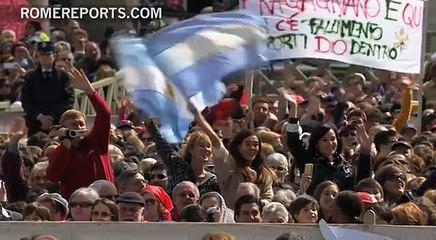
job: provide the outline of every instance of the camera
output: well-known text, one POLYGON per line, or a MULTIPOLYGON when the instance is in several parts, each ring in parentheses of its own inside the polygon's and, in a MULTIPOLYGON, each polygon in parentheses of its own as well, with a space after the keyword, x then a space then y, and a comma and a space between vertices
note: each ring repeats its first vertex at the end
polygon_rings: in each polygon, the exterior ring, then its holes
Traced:
POLYGON ((85 136, 87 131, 85 130, 68 130, 66 133, 66 138, 69 139, 73 139, 85 136))

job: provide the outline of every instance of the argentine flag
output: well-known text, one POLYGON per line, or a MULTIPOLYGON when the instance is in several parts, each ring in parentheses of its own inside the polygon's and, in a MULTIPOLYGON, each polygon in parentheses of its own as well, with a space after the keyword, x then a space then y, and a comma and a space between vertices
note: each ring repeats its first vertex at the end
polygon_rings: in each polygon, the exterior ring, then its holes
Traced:
POLYGON ((267 60, 262 56, 266 50, 268 36, 264 28, 265 23, 262 17, 241 12, 202 15, 173 25, 160 31, 147 40, 135 38, 119 38, 114 40, 116 55, 120 64, 127 90, 131 95, 136 105, 149 116, 158 118, 161 124, 161 130, 168 142, 175 143, 182 141, 188 130, 193 118, 187 107, 188 100, 198 107, 215 105, 222 97, 225 91, 225 86, 221 81, 223 77, 236 71, 262 66, 267 60))
POLYGON ((202 92, 202 101, 209 106, 216 104, 223 96, 225 89, 222 78, 232 73, 249 68, 255 68, 267 64, 267 60, 263 56, 267 49, 268 36, 266 32, 266 25, 263 17, 244 11, 236 11, 202 15, 169 26, 154 34, 146 43, 150 56, 159 68, 180 91, 183 96, 190 97, 202 92))
POLYGON ((164 75, 154 63, 148 55, 147 48, 142 39, 136 38, 120 38, 113 41, 116 47, 116 54, 121 66, 121 73, 123 77, 125 86, 136 106, 146 113, 149 117, 157 117, 161 125, 160 129, 168 142, 173 143, 180 143, 186 135, 193 118, 187 107, 187 102, 178 89, 169 82, 164 75))

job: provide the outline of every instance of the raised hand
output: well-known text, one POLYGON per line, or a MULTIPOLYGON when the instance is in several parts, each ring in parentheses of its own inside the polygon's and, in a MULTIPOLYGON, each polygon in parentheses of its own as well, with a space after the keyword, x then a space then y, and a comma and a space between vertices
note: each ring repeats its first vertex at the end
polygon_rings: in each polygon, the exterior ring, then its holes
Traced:
POLYGON ((71 80, 71 83, 74 88, 85 91, 87 94, 91 94, 95 91, 94 90, 83 70, 79 70, 75 68, 73 68, 68 74, 71 80))
POLYGON ((11 123, 9 133, 9 137, 12 142, 17 142, 24 137, 26 133, 25 120, 21 118, 15 118, 17 119, 13 119, 11 123))
POLYGON ((372 140, 368 133, 367 132, 363 124, 358 124, 357 127, 357 134, 358 140, 362 148, 368 151, 370 151, 372 146, 372 140))

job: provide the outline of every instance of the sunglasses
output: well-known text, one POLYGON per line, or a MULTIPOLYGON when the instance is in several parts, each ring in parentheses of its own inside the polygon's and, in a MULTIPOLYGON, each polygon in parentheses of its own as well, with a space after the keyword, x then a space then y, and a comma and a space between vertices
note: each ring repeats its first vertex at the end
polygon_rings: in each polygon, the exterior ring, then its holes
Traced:
POLYGON ((109 212, 105 212, 91 211, 91 216, 95 217, 99 217, 100 216, 104 218, 107 218, 112 216, 113 215, 109 212))
POLYGON ((403 174, 391 174, 393 175, 389 175, 387 178, 387 180, 396 181, 394 180, 406 181, 406 176, 403 174))
POLYGON ((157 179, 162 180, 167 178, 168 177, 164 174, 150 174, 150 179, 157 179))
POLYGON ((0 88, 10 88, 11 87, 10 84, 0 84, 0 88))
POLYGON ((68 205, 72 208, 78 207, 83 208, 87 208, 92 206, 93 204, 89 202, 72 202, 68 205))
POLYGON ((280 167, 279 165, 279 167, 271 166, 270 168, 277 171, 285 171, 287 170, 283 167, 280 167))
POLYGON ((148 206, 152 206, 156 204, 156 199, 151 199, 153 198, 149 199, 145 199, 145 205, 148 206))

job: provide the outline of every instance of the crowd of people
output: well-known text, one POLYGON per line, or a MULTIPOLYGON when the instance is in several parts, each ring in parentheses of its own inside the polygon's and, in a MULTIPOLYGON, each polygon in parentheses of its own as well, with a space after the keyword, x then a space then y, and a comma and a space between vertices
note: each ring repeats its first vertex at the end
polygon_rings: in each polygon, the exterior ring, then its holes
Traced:
MULTIPOLYGON (((60 221, 202 222, 241 223, 314 224, 323 219, 328 223, 361 224, 368 213, 376 214, 376 224, 415 225, 436 225, 436 105, 431 95, 436 89, 436 62, 429 61, 426 66, 424 90, 425 98, 420 127, 412 123, 420 109, 413 101, 413 94, 416 89, 416 76, 379 70, 377 81, 369 82, 362 73, 354 73, 337 83, 324 74, 310 77, 302 83, 280 88, 277 94, 253 96, 248 106, 241 104, 245 90, 243 85, 231 83, 222 101, 232 104, 220 104, 204 109, 188 106, 195 119, 185 141, 179 144, 170 144, 160 131, 159 120, 142 112, 128 96, 121 100, 118 123, 111 124, 111 108, 90 84, 106 76, 113 76, 116 68, 107 43, 110 33, 102 44, 89 41, 87 32, 76 21, 69 21, 53 30, 48 41, 37 22, 28 22, 28 35, 19 41, 12 30, 2 30, 0 48, 4 68, 0 80, 0 98, 23 106, 25 118, 12 121, 9 136, 1 148, 0 218, 4 221, 60 221), (86 93, 96 112, 95 123, 88 128, 85 114, 73 109, 75 88, 86 93), (279 106, 286 106, 285 114, 280 114, 279 106)), ((292 71, 285 69, 282 76, 289 78, 292 71)))

